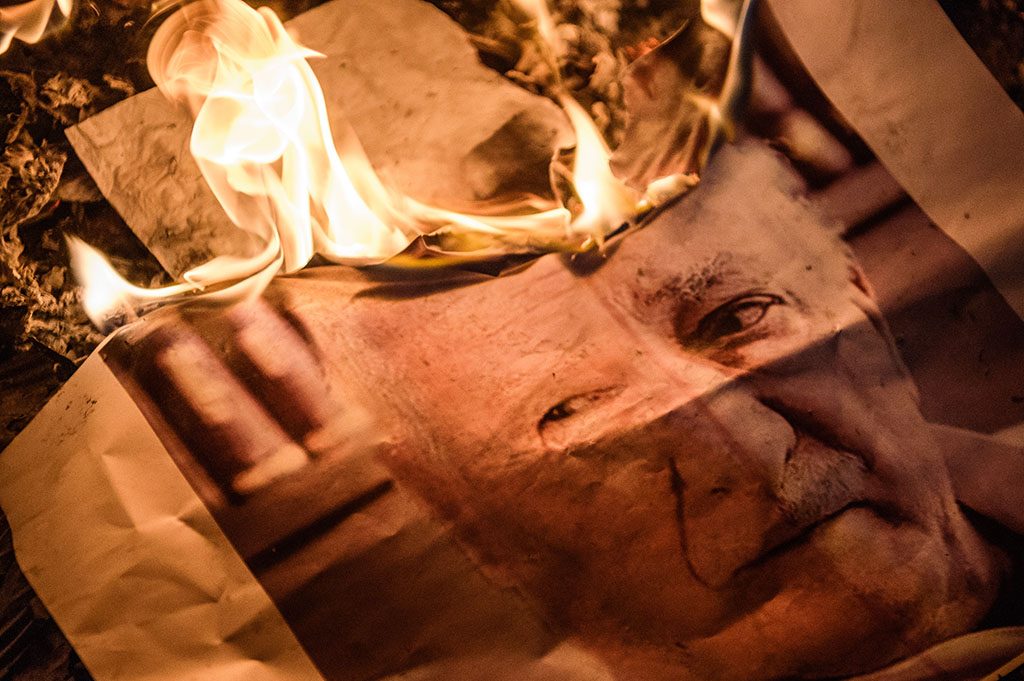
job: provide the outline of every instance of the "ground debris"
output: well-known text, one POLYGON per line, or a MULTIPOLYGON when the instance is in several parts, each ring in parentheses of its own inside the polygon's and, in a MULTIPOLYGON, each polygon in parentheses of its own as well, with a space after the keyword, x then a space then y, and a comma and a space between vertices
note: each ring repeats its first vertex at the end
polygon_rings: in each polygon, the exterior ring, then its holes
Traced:
POLYGON ((25 221, 36 217, 46 205, 59 182, 67 153, 62 149, 43 142, 38 146, 30 142, 9 144, 0 156, 0 227, 6 236, 10 230, 25 221))
MULTIPOLYGON (((634 54, 636 46, 666 39, 699 11, 699 0, 672 2, 665 0, 551 0, 550 5, 559 38, 563 41, 564 49, 558 58, 562 82, 589 111, 613 148, 620 140, 625 126, 625 112, 621 85, 623 72, 634 54)), ((540 53, 535 42, 530 40, 530 28, 511 6, 509 0, 430 0, 469 31, 484 63, 501 72, 512 81, 533 92, 551 95, 555 78, 549 63, 540 53)))
POLYGON ((46 248, 26 250, 21 228, 38 220, 52 208, 51 198, 59 182, 66 158, 66 151, 45 141, 38 145, 28 141, 8 145, 0 156, 0 308, 4 317, 1 328, 3 344, 19 349, 34 341, 69 359, 76 360, 87 354, 99 339, 81 312, 77 293, 66 275, 66 266, 59 261, 60 239, 47 229, 46 248))
MULTIPOLYGON (((97 201, 97 194, 65 138, 64 130, 149 84, 147 75, 138 69, 138 59, 129 57, 149 6, 89 2, 81 5, 67 28, 37 45, 16 44, 0 58, 0 283, 0 363, 4 364, 37 347, 73 365, 87 355, 101 339, 82 312, 79 295, 68 270, 64 234, 93 233, 97 231, 74 210, 75 202, 97 201)), ((134 238, 124 225, 119 232, 110 235, 112 245, 134 238)), ((144 251, 140 261, 148 262, 144 251)))
MULTIPOLYGON (((89 2, 80 7, 64 32, 33 46, 15 42, 7 53, 0 55, 0 446, 5 446, 28 422, 102 338, 83 314, 78 290, 69 272, 64 234, 93 235, 101 231, 102 206, 75 203, 76 199, 96 201, 63 132, 65 128, 135 92, 139 81, 137 63, 124 58, 130 44, 124 23, 132 11, 110 2, 101 6, 89 2)), ((16 568, 8 539, 0 543, 0 627, 19 643, 0 650, 0 677, 16 680, 87 681, 90 676, 16 568)), ((120 229, 100 234, 102 247, 133 243, 132 233, 122 224, 120 229)), ((160 271, 151 257, 142 250, 134 267, 160 271)))
POLYGON ((69 116, 76 105, 89 97, 82 87, 76 87, 77 93, 66 90, 60 82, 51 79, 49 92, 41 94, 24 82, 24 78, 7 78, 22 95, 17 115, 6 136, 8 142, 0 156, 0 310, 4 319, 0 329, 0 347, 6 346, 7 352, 24 349, 26 345, 35 342, 70 360, 82 359, 99 340, 82 313, 77 292, 67 276, 63 253, 59 253, 62 239, 53 235, 52 230, 39 229, 34 225, 46 223, 56 205, 53 196, 59 184, 68 153, 66 144, 50 142, 46 137, 37 141, 29 129, 45 118, 44 126, 56 125, 52 115, 69 116), (23 227, 27 230, 47 234, 49 248, 31 249, 27 253, 22 233, 23 227))

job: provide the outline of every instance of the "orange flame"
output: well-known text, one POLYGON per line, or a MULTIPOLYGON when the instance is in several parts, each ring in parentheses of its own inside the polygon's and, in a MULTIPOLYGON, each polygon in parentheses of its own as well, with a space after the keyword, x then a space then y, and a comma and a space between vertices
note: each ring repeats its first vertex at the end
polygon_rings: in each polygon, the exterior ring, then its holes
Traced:
MULTIPOLYGON (((221 256, 183 274, 184 283, 161 289, 139 289, 122 280, 103 258, 81 242, 72 243, 75 272, 86 290, 87 312, 100 327, 116 308, 163 300, 175 300, 194 293, 226 299, 258 294, 274 274, 297 271, 317 253, 335 262, 359 265, 381 262, 401 252, 416 236, 442 231, 518 237, 523 240, 567 243, 578 249, 597 242, 628 219, 638 197, 613 177, 608 166, 609 151, 589 116, 566 94, 559 98, 578 136, 573 178, 582 209, 575 217, 565 206, 538 202, 528 214, 500 216, 463 214, 424 204, 386 188, 374 171, 352 127, 331 131, 322 90, 306 59, 322 56, 296 43, 270 9, 253 10, 240 0, 204 0, 182 8, 157 31, 148 53, 148 65, 158 86, 169 99, 187 104, 195 118, 190 147, 206 181, 234 224, 262 239, 264 250, 252 258, 221 256)), ((541 23, 547 39, 554 39, 551 18, 541 23)))
POLYGON ((7 51, 15 38, 27 43, 35 43, 42 39, 46 32, 55 6, 59 9, 65 19, 70 16, 73 5, 73 0, 30 0, 23 3, 0 8, 0 54, 7 51))

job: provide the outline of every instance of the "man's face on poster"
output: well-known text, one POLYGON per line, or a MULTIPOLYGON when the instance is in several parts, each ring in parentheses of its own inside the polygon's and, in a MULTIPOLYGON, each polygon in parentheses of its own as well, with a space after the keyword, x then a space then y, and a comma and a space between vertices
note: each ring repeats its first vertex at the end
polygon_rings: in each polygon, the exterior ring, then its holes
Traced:
POLYGON ((345 325, 325 325, 315 303, 306 319, 326 354, 352 323, 359 323, 365 347, 376 347, 394 423, 393 469, 447 518, 497 579, 519 586, 554 621, 597 649, 629 678, 816 678, 868 671, 975 626, 994 601, 1000 564, 957 507, 938 444, 920 414, 916 393, 854 262, 798 194, 797 184, 779 159, 761 148, 725 150, 702 189, 663 213, 648 227, 623 239, 597 271, 582 271, 553 255, 518 274, 389 306, 390 312, 355 304, 345 325))
MULTIPOLYGON (((356 450, 377 452, 400 487, 421 497, 427 510, 447 523, 495 584, 519 591, 557 632, 572 635, 626 681, 837 678, 874 670, 976 627, 995 602, 1007 561, 973 529, 955 499, 942 444, 920 414, 917 393, 853 258, 803 197, 803 188, 785 161, 761 145, 722 148, 699 188, 653 218, 646 227, 618 238, 598 257, 545 256, 507 276, 414 280, 323 267, 274 282, 269 292, 280 308, 257 304, 256 320, 275 321, 245 343, 260 346, 262 363, 235 365, 241 341, 212 328, 212 336, 156 335, 157 362, 139 353, 135 369, 160 365, 192 392, 156 372, 157 401, 196 405, 198 418, 179 420, 166 403, 160 409, 199 458, 223 456, 224 436, 207 441, 202 428, 229 430, 257 422, 232 416, 260 400, 290 430, 305 426, 297 396, 313 385, 325 399, 300 401, 335 420, 363 411, 374 417, 373 448, 357 437, 356 450), (231 372, 256 368, 257 390, 238 401, 230 396, 231 372), (302 329, 302 340, 278 313, 302 329)), ((202 313, 189 323, 206 335, 219 316, 202 313)), ((325 452, 298 436, 309 452, 325 452)))

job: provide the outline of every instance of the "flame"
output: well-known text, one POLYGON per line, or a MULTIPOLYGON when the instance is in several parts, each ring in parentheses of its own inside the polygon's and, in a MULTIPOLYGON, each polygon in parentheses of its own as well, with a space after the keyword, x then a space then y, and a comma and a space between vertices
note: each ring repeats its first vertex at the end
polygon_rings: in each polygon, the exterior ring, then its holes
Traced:
MULTIPOLYGON (((88 317, 99 328, 104 329, 136 318, 141 312, 160 305, 180 301, 189 297, 198 289, 194 283, 185 282, 152 289, 136 286, 125 280, 101 253, 76 237, 68 236, 67 240, 72 268, 84 283, 82 287, 82 306, 88 317)), ((234 302, 258 295, 269 282, 276 270, 269 267, 253 275, 203 294, 205 299, 211 302, 234 302)))
POLYGON ((552 63, 554 73, 558 72, 557 66, 551 58, 565 53, 564 43, 556 31, 556 25, 547 5, 547 0, 511 0, 512 5, 518 9, 534 22, 534 30, 540 41, 540 46, 545 55, 552 63))
POLYGON ((558 101, 568 117, 576 136, 575 157, 572 170, 572 181, 583 210, 573 221, 574 228, 580 233, 588 234, 599 245, 605 235, 627 221, 636 211, 639 195, 612 174, 610 166, 611 152, 593 120, 579 103, 570 95, 559 77, 558 56, 567 52, 564 42, 558 32, 546 0, 511 0, 512 4, 532 20, 541 51, 556 76, 555 87, 558 91, 558 101))
POLYGON ((54 7, 58 8, 65 19, 70 16, 73 5, 73 0, 30 0, 23 3, 0 8, 0 54, 6 52, 15 37, 25 43, 35 43, 42 39, 49 24, 54 7))
MULTIPOLYGON (((202 0, 178 10, 156 32, 146 57, 154 80, 168 99, 185 104, 195 117, 189 148, 209 186, 236 227, 255 234, 265 247, 253 258, 221 256, 183 274, 183 283, 160 289, 142 289, 125 282, 98 253, 82 242, 72 242, 73 266, 85 293, 87 313, 100 327, 119 309, 199 294, 224 300, 258 294, 275 274, 293 272, 307 265, 316 253, 335 262, 357 265, 380 263, 400 253, 419 235, 441 232, 492 237, 495 243, 560 243, 574 249, 588 248, 629 219, 638 196, 612 176, 608 163, 611 154, 589 115, 566 93, 558 95, 577 136, 572 178, 582 208, 574 214, 565 206, 541 200, 504 206, 509 215, 467 214, 427 205, 386 188, 374 171, 352 127, 346 122, 332 132, 322 90, 306 59, 323 56, 296 43, 270 8, 252 9, 240 0, 202 0)), ((558 37, 542 0, 516 0, 535 16, 540 41, 554 49, 558 37)))
POLYGON ((564 94, 559 101, 570 119, 576 135, 576 148, 572 171, 573 185, 583 207, 582 211, 573 221, 574 228, 579 232, 588 234, 598 243, 611 231, 628 221, 636 211, 638 198, 636 193, 613 175, 609 163, 611 152, 593 121, 578 102, 564 94))
MULTIPOLYGON (((295 43, 270 9, 253 10, 238 0, 203 2, 186 6, 159 29, 149 49, 148 60, 155 82, 170 100, 187 103, 196 117, 189 148, 213 192, 234 224, 279 248, 284 273, 304 267, 316 252, 344 261, 367 262, 382 260, 401 251, 416 234, 415 223, 391 210, 391 198, 374 173, 352 130, 344 130, 341 140, 346 159, 342 162, 332 136, 322 92, 306 58, 321 56, 295 43)), ((249 264, 255 272, 268 265, 275 254, 271 247, 249 264)), ((204 264, 204 277, 228 276, 217 262, 204 264)), ((238 262, 233 276, 245 276, 244 263, 238 262)), ((184 278, 194 280, 194 271, 184 278)))

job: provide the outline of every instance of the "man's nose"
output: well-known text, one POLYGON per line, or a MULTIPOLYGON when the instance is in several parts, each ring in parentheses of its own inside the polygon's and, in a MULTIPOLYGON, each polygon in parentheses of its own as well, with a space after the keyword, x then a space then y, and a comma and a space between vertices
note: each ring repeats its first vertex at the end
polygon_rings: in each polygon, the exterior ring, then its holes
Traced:
POLYGON ((785 418, 761 401, 756 383, 748 376, 739 376, 712 365, 687 365, 670 374, 662 395, 664 413, 646 428, 647 450, 665 458, 676 500, 681 546, 693 575, 710 588, 724 585, 741 566, 755 559, 793 528, 779 499, 788 457, 796 445, 796 434, 785 418))
POLYGON ((644 441, 643 452, 660 459, 670 459, 688 487, 697 487, 697 480, 707 480, 719 497, 723 488, 733 488, 745 479, 756 480, 774 488, 781 480, 788 454, 795 444, 795 434, 786 418, 773 408, 770 391, 764 390, 756 376, 728 369, 711 362, 673 357, 653 367, 648 363, 637 383, 645 384, 645 417, 633 433, 644 441))

